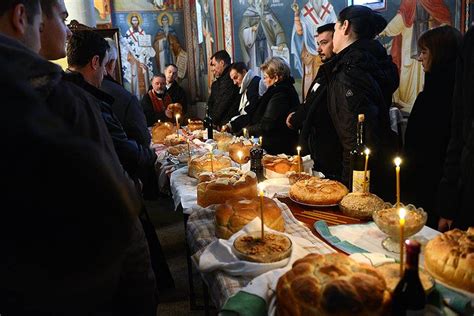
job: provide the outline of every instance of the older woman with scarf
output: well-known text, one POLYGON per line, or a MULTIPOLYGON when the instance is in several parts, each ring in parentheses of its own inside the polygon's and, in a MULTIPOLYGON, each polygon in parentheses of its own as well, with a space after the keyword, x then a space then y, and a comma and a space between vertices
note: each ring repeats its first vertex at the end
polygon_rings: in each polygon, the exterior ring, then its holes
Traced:
POLYGON ((357 139, 356 127, 358 114, 365 114, 364 144, 372 151, 370 163, 370 190, 384 199, 389 200, 394 198, 393 184, 389 178, 393 173, 391 162, 395 153, 395 135, 390 129, 389 109, 393 92, 398 88, 398 69, 384 48, 378 41, 374 40, 375 36, 383 30, 387 23, 383 17, 365 6, 354 5, 345 8, 339 14, 333 38, 333 50, 336 54, 332 61, 320 68, 326 76, 328 84, 328 108, 342 147, 342 180, 344 184, 350 187, 352 183, 352 172, 350 151, 356 147, 357 139))
POLYGON ((247 128, 250 135, 263 137, 263 148, 270 154, 279 154, 281 153, 292 154, 296 152, 297 140, 298 134, 286 126, 286 118, 293 108, 299 105, 299 97, 293 85, 294 81, 290 74, 290 69, 288 65, 282 58, 276 57, 270 58, 260 67, 264 75, 263 80, 268 90, 263 95, 258 103, 257 108, 251 119, 251 123, 247 128))

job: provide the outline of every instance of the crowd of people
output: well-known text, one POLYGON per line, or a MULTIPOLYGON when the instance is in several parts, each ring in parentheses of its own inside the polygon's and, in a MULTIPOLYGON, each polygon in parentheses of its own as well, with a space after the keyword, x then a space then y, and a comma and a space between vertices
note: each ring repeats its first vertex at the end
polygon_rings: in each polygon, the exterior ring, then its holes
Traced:
MULTIPOLYGON (((4 182, 1 195, 5 208, 0 221, 0 240, 3 258, 0 263, 0 312, 9 315, 40 315, 48 313, 78 315, 97 310, 106 315, 155 315, 159 292, 174 286, 153 226, 148 217, 144 201, 157 193, 156 154, 150 147, 149 127, 159 120, 175 122, 170 104, 181 104, 182 120, 190 118, 186 93, 176 80, 178 67, 172 63, 165 66, 164 73, 153 76, 150 89, 140 101, 114 79, 118 47, 92 31, 70 31, 65 23, 68 13, 63 0, 5 0, 0 3, 0 65, 3 74, 0 78, 5 112, 1 119, 5 147, 1 165, 4 182), (67 72, 47 60, 67 57, 67 72)), ((425 72, 425 86, 417 98, 408 122, 404 147, 398 148, 397 136, 391 128, 389 114, 393 95, 399 84, 398 69, 376 37, 388 24, 382 16, 366 7, 354 5, 342 9, 335 23, 319 26, 316 39, 322 63, 301 104, 288 63, 278 57, 268 58, 260 67, 262 79, 244 62, 233 62, 226 51, 218 51, 209 60, 215 78, 208 101, 208 112, 214 124, 223 130, 241 136, 245 127, 250 135, 262 137, 262 146, 268 154, 294 154, 298 145, 314 159, 316 170, 349 186, 351 171, 350 151, 355 147, 357 115, 365 114, 364 142, 371 150, 371 191, 388 201, 393 200, 393 158, 398 152, 404 159, 402 201, 422 207, 429 213, 429 225, 442 231, 455 227, 464 228, 474 225, 474 211, 470 198, 474 193, 474 93, 471 86, 474 79, 474 28, 463 35, 453 27, 443 26, 426 31, 418 38, 419 58, 425 72)))

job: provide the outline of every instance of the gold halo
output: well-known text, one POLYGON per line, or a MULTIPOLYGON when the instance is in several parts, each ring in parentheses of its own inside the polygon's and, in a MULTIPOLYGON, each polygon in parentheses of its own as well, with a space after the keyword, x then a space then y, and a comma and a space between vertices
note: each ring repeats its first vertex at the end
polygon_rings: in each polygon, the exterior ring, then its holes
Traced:
POLYGON ((140 13, 136 12, 130 12, 127 16, 127 22, 130 27, 132 27, 131 21, 130 21, 132 16, 136 16, 137 17, 139 21, 139 25, 142 25, 143 23, 143 19, 140 13))
POLYGON ((174 19, 172 15, 169 13, 167 12, 163 12, 159 14, 157 18, 157 23, 158 21, 159 26, 163 26, 161 20, 162 22, 162 18, 164 14, 165 15, 168 17, 170 27, 172 24, 173 26, 174 20, 174 19))

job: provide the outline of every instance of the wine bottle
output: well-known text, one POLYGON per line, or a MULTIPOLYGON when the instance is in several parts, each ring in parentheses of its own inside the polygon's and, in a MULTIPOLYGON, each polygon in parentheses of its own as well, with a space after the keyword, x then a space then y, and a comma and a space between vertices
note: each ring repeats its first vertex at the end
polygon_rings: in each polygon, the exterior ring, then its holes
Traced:
POLYGON ((251 171, 252 171, 256 174, 258 182, 264 181, 265 180, 263 172, 263 168, 262 161, 264 151, 263 150, 260 146, 254 143, 253 147, 250 150, 251 171))
POLYGON ((206 115, 204 121, 204 126, 207 130, 207 139, 213 139, 213 124, 212 119, 209 114, 209 109, 207 105, 206 107, 206 115))
POLYGON ((406 254, 406 261, 404 274, 403 276, 395 288, 392 299, 392 305, 393 315, 405 315, 409 316, 416 315, 424 315, 424 310, 426 303, 426 296, 420 280, 418 267, 420 250, 420 243, 413 240, 408 240, 405 242, 406 254))
MULTIPOLYGON (((365 114, 358 114, 357 133, 357 141, 356 145, 350 153, 351 159, 351 178, 352 192, 362 192, 363 190, 365 161, 365 156, 364 152, 366 148, 364 141, 364 126, 365 114)), ((367 170, 366 177, 366 189, 368 193, 370 186, 370 170, 367 170)))

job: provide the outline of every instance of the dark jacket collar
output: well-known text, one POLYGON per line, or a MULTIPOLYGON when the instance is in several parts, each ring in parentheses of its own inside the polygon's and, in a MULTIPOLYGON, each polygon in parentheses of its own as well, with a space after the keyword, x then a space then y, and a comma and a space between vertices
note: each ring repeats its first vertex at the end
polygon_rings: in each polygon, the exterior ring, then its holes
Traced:
POLYGON ((108 94, 101 90, 90 84, 86 81, 81 73, 67 69, 66 72, 65 78, 66 80, 74 83, 82 88, 101 101, 102 101, 110 105, 114 103, 114 98, 108 94))
POLYGON ((56 85, 61 80, 63 72, 60 67, 46 60, 25 46, 20 42, 10 37, 0 34, 0 56, 6 60, 9 60, 11 65, 15 70, 18 76, 28 81, 36 91, 40 93, 43 97, 49 93, 50 89, 56 85))

